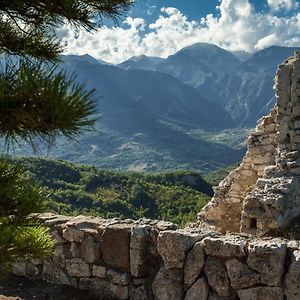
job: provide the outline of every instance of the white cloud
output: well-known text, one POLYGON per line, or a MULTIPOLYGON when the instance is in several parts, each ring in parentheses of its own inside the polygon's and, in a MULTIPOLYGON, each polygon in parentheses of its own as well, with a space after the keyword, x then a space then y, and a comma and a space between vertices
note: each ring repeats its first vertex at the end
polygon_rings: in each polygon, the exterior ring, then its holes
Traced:
MULTIPOLYGON (((265 14, 257 12, 248 0, 221 0, 219 7, 219 16, 214 16, 210 14, 200 20, 191 21, 176 8, 169 7, 161 9, 161 15, 154 23, 146 24, 144 19, 128 17, 124 23, 126 28, 117 27, 113 28, 105 27, 93 34, 81 30, 78 38, 74 39, 74 34, 64 27, 61 37, 68 42, 67 53, 78 54, 88 53, 97 58, 114 63, 118 63, 136 55, 144 55, 166 57, 186 46, 199 42, 213 43, 229 50, 235 51, 242 50, 250 52, 273 45, 300 46, 300 13, 295 12, 289 16, 279 18, 273 10, 265 14), (147 33, 144 32, 147 27, 147 33)), ((290 0, 277 0, 279 2, 294 2, 290 0)), ((275 3, 276 0, 268 0, 271 2, 275 3)))
POLYGON ((268 0, 268 4, 271 9, 276 11, 277 10, 283 9, 290 10, 296 7, 297 3, 296 4, 296 0, 268 0))

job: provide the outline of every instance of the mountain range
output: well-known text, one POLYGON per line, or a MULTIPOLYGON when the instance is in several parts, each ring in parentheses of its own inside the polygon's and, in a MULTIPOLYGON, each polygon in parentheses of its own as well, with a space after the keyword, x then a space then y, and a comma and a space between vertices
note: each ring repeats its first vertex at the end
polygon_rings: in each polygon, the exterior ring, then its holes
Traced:
MULTIPOLYGON (((115 169, 153 172, 174 169, 192 169, 204 173, 239 161, 245 152, 244 145, 249 128, 254 127, 257 119, 268 111, 274 104, 273 78, 277 65, 299 48, 270 47, 251 55, 243 55, 247 59, 240 60, 235 53, 231 53, 214 45, 199 43, 183 49, 165 59, 156 57, 138 56, 116 66, 96 59, 88 55, 80 56, 70 55, 64 57, 60 67, 71 73, 76 73, 78 81, 85 83, 88 89, 95 88, 97 92, 97 106, 100 117, 94 129, 78 137, 78 143, 71 143, 61 139, 57 143, 57 147, 52 149, 49 155, 53 157, 115 169)), ((24 148, 15 151, 20 155, 24 155, 24 148)))

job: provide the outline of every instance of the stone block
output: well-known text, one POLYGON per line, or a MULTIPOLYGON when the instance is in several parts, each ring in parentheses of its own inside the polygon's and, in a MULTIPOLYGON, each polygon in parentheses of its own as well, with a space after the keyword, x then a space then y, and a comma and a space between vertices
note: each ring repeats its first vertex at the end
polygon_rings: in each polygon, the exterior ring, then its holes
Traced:
POLYGON ((86 235, 81 244, 81 251, 83 259, 89 263, 94 263, 100 259, 101 257, 100 243, 99 242, 95 242, 92 236, 90 235, 87 236, 86 235))
POLYGON ((62 234, 64 239, 70 242, 82 242, 84 237, 84 232, 78 230, 68 226, 63 229, 63 233, 62 234))
POLYGON ((260 275, 252 270, 245 264, 234 258, 233 259, 227 260, 225 263, 227 270, 228 276, 230 280, 232 288, 237 290, 247 288, 259 283, 260 281, 260 275))
POLYGON ((286 243, 279 240, 270 240, 268 241, 254 241, 249 243, 248 251, 249 251, 247 262, 248 266, 252 269, 260 273, 261 277, 261 283, 271 286, 281 286, 282 276, 284 272, 284 268, 285 260, 287 249, 286 243))
POLYGON ((300 250, 297 250, 292 253, 291 262, 287 273, 285 277, 284 286, 284 293, 288 300, 299 300, 300 298, 300 250))
POLYGON ((240 300, 252 300, 256 299, 267 300, 283 300, 284 298, 282 288, 276 287, 254 287, 256 288, 245 289, 239 290, 237 293, 239 297, 240 300))
POLYGON ((210 287, 211 287, 216 291, 219 296, 224 296, 226 297, 231 295, 231 291, 230 282, 225 266, 220 260, 214 257, 208 257, 205 264, 204 269, 210 287))
POLYGON ((111 283, 118 285, 122 285, 127 286, 131 282, 131 278, 130 274, 113 269, 107 269, 106 276, 111 283))
POLYGON ((158 235, 157 246, 158 251, 162 258, 164 262, 165 268, 166 270, 174 268, 183 268, 185 259, 187 253, 192 247, 197 240, 201 239, 200 237, 194 234, 191 234, 187 232, 179 231, 163 231, 158 235))
POLYGON ((72 285, 72 281, 64 270, 52 262, 50 261, 44 263, 43 268, 42 275, 42 279, 48 282, 56 284, 65 285, 72 285))
POLYGON ((207 283, 205 279, 203 278, 199 278, 188 291, 184 299, 187 300, 207 300, 209 288, 207 283))
POLYGON ((131 228, 127 226, 121 225, 113 225, 106 228, 103 232, 102 236, 101 249, 103 257, 103 260, 107 266, 112 267, 118 268, 124 271, 129 270, 130 266, 130 242, 131 228))
POLYGON ((131 274, 135 277, 142 277, 146 275, 149 268, 149 248, 151 242, 151 238, 150 234, 151 228, 149 225, 135 225, 132 229, 131 233, 130 252, 130 266, 131 274))
POLYGON ((84 260, 77 258, 73 258, 75 259, 66 260, 66 269, 69 276, 74 277, 90 277, 91 275, 91 271, 89 265, 83 261, 84 260))
POLYGON ((70 248, 70 253, 71 253, 73 258, 77 258, 82 256, 81 253, 81 243, 72 242, 70 248))
POLYGON ((131 287, 129 290, 129 299, 132 300, 149 300, 151 299, 148 295, 146 287, 142 286, 137 286, 139 287, 131 287))
POLYGON ((155 299, 164 300, 182 300, 183 295, 182 276, 182 270, 178 269, 176 269, 166 270, 162 267, 155 277, 155 278, 152 285, 152 289, 154 296, 155 299))
POLYGON ((219 238, 215 238, 209 237, 205 238, 203 241, 205 245, 205 251, 206 255, 221 257, 241 257, 245 256, 245 253, 246 239, 236 235, 230 235, 226 236, 223 236, 219 238))
POLYGON ((190 251, 187 256, 185 265, 184 270, 184 284, 187 288, 191 287, 199 276, 203 269, 205 263, 205 259, 204 244, 201 242, 197 242, 190 251))
POLYGON ((101 278, 106 278, 106 274, 107 268, 105 266, 93 265, 92 272, 92 276, 93 276, 101 278))

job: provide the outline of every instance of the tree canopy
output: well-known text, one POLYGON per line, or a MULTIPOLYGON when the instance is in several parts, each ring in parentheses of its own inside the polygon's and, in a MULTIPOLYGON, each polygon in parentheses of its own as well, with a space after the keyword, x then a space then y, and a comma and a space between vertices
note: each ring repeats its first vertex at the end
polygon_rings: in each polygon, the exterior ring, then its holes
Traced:
MULTIPOLYGON (((57 64, 64 49, 56 34, 62 24, 68 24, 72 27, 93 31, 102 25, 103 17, 115 19, 129 8, 132 0, 1 0, 0 5, 0 137, 15 141, 24 140, 34 146, 41 140, 51 144, 58 135, 72 138, 84 128, 92 126, 95 120, 94 115, 96 109, 94 91, 87 91, 83 85, 76 83, 76 76, 67 76, 64 71, 57 69, 57 64)), ((0 157, 0 271, 6 263, 12 263, 17 257, 26 258, 50 255, 53 244, 46 229, 37 224, 32 215, 42 209, 44 197, 42 190, 28 179, 23 169, 0 157)))

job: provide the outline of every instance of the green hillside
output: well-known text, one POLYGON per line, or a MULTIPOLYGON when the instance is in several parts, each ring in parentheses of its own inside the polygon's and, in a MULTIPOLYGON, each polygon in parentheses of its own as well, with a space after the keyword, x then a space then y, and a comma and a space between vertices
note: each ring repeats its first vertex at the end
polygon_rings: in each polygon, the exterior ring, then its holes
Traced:
POLYGON ((21 164, 31 177, 40 183, 47 197, 48 209, 54 212, 73 215, 80 214, 99 216, 107 218, 117 217, 137 219, 141 217, 171 221, 182 226, 188 222, 195 220, 197 214, 209 200, 212 194, 211 185, 204 180, 198 173, 190 171, 177 171, 165 173, 148 174, 129 172, 116 172, 105 170, 90 166, 73 164, 68 162, 37 158, 12 158, 13 162, 21 164))

